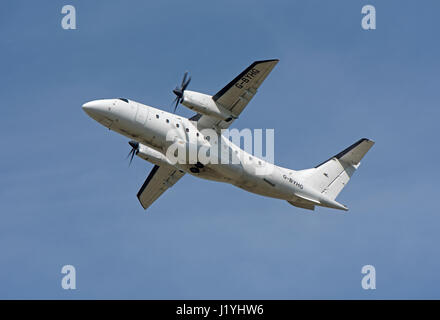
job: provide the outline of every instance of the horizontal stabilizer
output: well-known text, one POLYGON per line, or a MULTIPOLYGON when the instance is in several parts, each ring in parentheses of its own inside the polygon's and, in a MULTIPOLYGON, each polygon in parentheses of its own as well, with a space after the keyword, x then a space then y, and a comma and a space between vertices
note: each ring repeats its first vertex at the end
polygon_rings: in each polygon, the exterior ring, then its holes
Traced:
POLYGON ((307 202, 302 202, 301 200, 299 201, 286 201, 290 204, 297 207, 310 210, 315 210, 315 205, 311 203, 307 202))
POLYGON ((286 201, 288 202, 292 205, 298 207, 310 210, 314 210, 315 209, 315 205, 320 205, 320 202, 316 200, 308 198, 304 196, 300 195, 295 195, 295 199, 294 200, 290 200, 286 201))

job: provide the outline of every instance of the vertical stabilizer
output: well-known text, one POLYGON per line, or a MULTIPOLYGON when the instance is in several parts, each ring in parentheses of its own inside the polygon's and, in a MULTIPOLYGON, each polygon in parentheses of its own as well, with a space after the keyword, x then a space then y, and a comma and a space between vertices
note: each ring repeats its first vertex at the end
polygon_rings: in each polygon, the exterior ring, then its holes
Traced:
POLYGON ((364 138, 363 138, 341 152, 320 164, 314 168, 299 171, 297 172, 303 176, 305 182, 313 187, 330 199, 334 200, 346 185, 355 171, 359 166, 361 160, 364 156, 374 144, 374 141, 364 138))

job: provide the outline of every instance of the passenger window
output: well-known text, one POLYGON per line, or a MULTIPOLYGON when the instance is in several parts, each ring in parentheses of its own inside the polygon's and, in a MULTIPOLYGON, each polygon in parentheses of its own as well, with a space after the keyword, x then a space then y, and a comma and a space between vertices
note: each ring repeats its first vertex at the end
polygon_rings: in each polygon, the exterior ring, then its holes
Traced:
POLYGON ((159 115, 157 114, 156 113, 156 118, 159 119, 159 115))

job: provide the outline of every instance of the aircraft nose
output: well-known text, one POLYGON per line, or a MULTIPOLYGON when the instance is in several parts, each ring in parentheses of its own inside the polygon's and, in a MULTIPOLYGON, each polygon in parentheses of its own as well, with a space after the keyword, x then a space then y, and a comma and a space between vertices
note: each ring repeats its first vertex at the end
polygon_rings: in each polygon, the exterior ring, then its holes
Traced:
POLYGON ((105 106, 102 102, 101 100, 95 100, 86 103, 82 105, 83 110, 88 114, 90 115, 95 114, 97 114, 105 110, 105 106))
POLYGON ((104 99, 100 100, 94 100, 86 103, 82 105, 82 108, 88 116, 97 121, 103 125, 109 127, 115 119, 115 112, 113 104, 114 104, 114 99, 104 99))
POLYGON ((98 120, 102 118, 108 118, 113 119, 113 110, 112 112, 113 100, 111 99, 104 99, 100 100, 94 100, 86 103, 82 105, 82 109, 86 112, 86 114, 96 120, 98 120))

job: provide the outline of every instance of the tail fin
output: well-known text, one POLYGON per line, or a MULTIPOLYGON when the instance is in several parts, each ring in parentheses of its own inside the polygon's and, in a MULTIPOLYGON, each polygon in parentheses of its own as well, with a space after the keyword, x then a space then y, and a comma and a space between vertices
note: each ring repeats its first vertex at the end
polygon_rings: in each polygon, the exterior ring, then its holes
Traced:
POLYGON ((297 172, 303 175, 304 181, 325 195, 330 199, 334 200, 346 185, 353 174, 360 164, 360 161, 374 144, 374 141, 364 138, 363 138, 333 157, 313 168, 299 171, 297 172))

